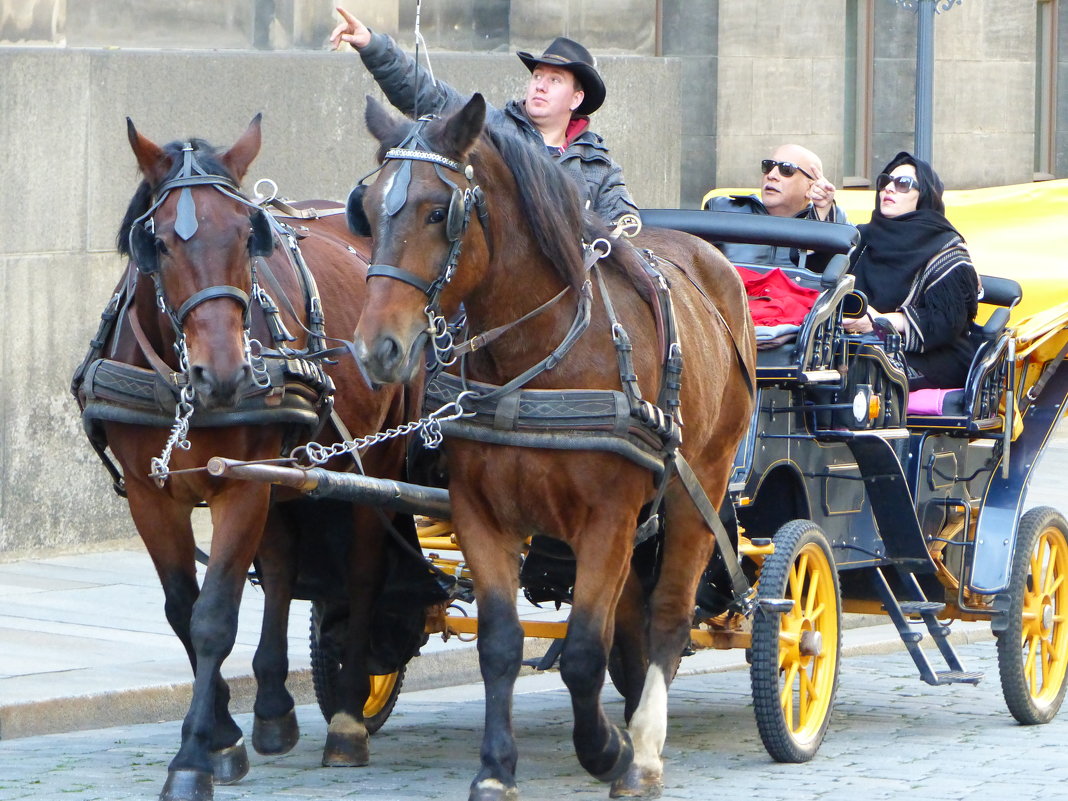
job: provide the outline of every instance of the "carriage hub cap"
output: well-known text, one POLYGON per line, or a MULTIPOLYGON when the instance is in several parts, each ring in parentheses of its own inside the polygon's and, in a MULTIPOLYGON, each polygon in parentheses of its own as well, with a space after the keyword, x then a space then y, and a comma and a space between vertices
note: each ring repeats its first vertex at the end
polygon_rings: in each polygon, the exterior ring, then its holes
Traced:
POLYGON ((799 645, 799 650, 802 655, 809 656, 819 656, 822 652, 822 633, 812 630, 808 630, 801 633, 799 645))

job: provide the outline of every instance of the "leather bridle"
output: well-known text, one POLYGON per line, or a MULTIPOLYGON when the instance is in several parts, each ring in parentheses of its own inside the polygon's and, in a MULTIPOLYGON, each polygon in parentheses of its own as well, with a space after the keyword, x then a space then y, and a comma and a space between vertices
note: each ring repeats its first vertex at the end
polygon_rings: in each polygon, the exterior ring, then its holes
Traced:
POLYGON ((192 143, 185 143, 182 149, 183 163, 178 175, 159 185, 149 208, 132 223, 129 234, 129 249, 140 274, 151 277, 154 283, 157 305, 169 319, 178 339, 183 340, 183 322, 193 310, 204 302, 219 298, 229 298, 241 306, 246 337, 250 327, 251 297, 243 289, 230 285, 214 285, 197 291, 175 309, 166 296, 156 249, 154 215, 173 190, 180 190, 173 231, 186 242, 194 236, 198 228, 195 204, 190 188, 196 186, 208 186, 253 210, 250 220, 253 227, 253 236, 250 244, 249 267, 253 296, 257 291, 256 257, 269 254, 273 248, 274 231, 270 217, 254 202, 245 196, 230 177, 209 172, 197 162, 192 143))

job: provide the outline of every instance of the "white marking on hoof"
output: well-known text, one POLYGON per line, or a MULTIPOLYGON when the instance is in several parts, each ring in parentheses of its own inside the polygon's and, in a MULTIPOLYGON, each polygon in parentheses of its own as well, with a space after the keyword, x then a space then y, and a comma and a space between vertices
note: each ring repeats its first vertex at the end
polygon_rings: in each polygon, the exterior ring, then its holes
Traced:
POLYGON ((337 712, 331 719, 328 729, 329 733, 345 735, 353 735, 359 737, 368 737, 366 727, 363 723, 356 720, 352 715, 342 712, 337 712))
POLYGON ((630 722, 629 729, 634 749, 634 764, 644 776, 659 776, 662 772, 662 762, 660 757, 666 738, 667 716, 667 684, 660 666, 650 664, 639 704, 630 722))

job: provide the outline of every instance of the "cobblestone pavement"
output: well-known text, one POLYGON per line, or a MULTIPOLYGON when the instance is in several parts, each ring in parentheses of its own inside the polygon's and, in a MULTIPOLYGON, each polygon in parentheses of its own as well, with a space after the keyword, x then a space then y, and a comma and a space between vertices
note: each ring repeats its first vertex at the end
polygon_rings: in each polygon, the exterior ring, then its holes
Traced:
MULTIPOLYGON (((1015 724, 1002 701, 993 642, 960 646, 967 667, 987 672, 980 686, 930 687, 920 682, 906 653, 848 657, 844 662, 835 713, 826 741, 814 761, 799 766, 772 763, 761 745, 752 715, 747 673, 739 670, 681 677, 672 685, 664 799, 744 798, 799 801, 810 799, 941 801, 966 798, 1068 800, 1067 711, 1047 726, 1025 727, 1015 724)), ((251 755, 252 771, 239 785, 215 788, 216 800, 277 799, 286 801, 464 799, 476 768, 482 714, 481 687, 469 686, 403 694, 392 718, 372 743, 373 765, 360 769, 325 769, 318 766, 326 726, 313 706, 298 709, 304 733, 294 751, 280 758, 251 755)), ((170 722, 0 741, 0 799, 67 799, 77 801, 156 798, 178 742, 180 722, 170 722)), ((577 765, 570 742, 570 704, 556 673, 520 679, 515 706, 521 797, 526 801, 556 801, 563 793, 579 798, 607 798, 607 788, 588 777, 577 765)), ((618 721, 623 713, 620 698, 609 688, 605 695, 610 714, 618 721)), ((248 733, 249 715, 237 718, 248 733)))

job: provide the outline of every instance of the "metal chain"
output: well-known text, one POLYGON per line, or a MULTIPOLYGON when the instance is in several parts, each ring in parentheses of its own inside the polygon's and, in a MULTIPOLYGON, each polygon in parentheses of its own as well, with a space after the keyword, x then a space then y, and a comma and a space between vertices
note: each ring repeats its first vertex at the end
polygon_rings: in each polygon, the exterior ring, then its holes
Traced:
MULTIPOLYGON (((152 459, 150 463, 151 471, 149 476, 154 479, 158 487, 163 488, 169 475, 169 464, 173 449, 188 450, 191 446, 188 439, 189 421, 194 411, 193 403, 195 391, 188 381, 181 389, 179 401, 176 405, 174 424, 160 456, 152 459)), ((188 375, 188 353, 185 336, 183 334, 176 346, 179 356, 179 367, 181 375, 188 375)))
POLYGON ((327 446, 312 442, 294 449, 291 457, 299 463, 304 458, 310 465, 321 465, 333 458, 348 453, 354 453, 390 439, 418 432, 422 437, 426 449, 437 449, 443 441, 440 425, 472 414, 463 410, 462 405, 465 398, 477 394, 468 390, 460 393, 454 401, 448 403, 421 419, 403 424, 399 426, 354 440, 347 440, 327 446))

